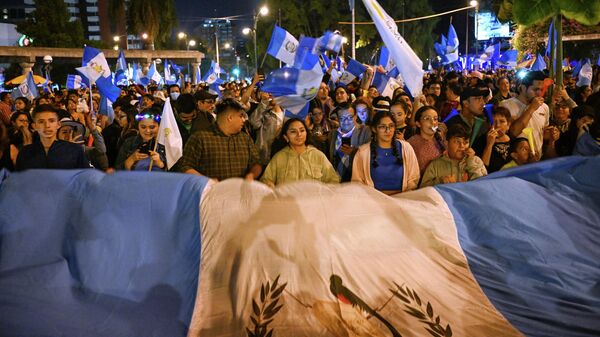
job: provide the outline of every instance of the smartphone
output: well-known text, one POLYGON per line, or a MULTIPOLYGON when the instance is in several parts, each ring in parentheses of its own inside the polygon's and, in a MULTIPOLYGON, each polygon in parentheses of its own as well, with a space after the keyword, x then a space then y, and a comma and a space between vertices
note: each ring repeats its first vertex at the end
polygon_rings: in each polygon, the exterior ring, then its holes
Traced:
POLYGON ((352 146, 351 145, 351 137, 342 137, 342 145, 352 146))
POLYGON ((144 154, 149 154, 149 153, 151 149, 151 144, 148 142, 144 142, 138 146, 138 152, 144 154))

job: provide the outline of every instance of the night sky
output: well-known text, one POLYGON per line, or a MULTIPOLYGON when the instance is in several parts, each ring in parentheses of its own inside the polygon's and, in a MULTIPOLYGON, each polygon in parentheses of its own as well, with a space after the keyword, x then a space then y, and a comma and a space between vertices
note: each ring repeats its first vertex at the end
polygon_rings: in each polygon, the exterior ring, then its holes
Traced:
MULTIPOLYGON (((188 30, 193 29, 203 18, 212 17, 219 17, 244 14, 250 14, 266 1, 261 0, 197 0, 193 1, 187 0, 176 0, 177 12, 180 23, 183 29, 188 30)), ((437 13, 466 6, 469 0, 428 0, 432 7, 433 11, 437 13)), ((458 35, 460 41, 464 41, 465 29, 466 12, 459 12, 451 15, 453 18, 453 23, 458 35)), ((450 16, 442 16, 434 32, 437 33, 447 33, 450 16)), ((471 34, 470 39, 473 39, 473 17, 469 17, 469 23, 471 34)), ((348 0, 327 0, 330 1, 339 1, 341 6, 348 6, 348 0)), ((238 28, 244 26, 249 23, 239 22, 238 28)), ((355 6, 362 6, 361 0, 357 0, 355 6)), ((251 21, 250 17, 247 17, 247 22, 251 21)), ((480 0, 481 3, 486 0, 480 0)))
MULTIPOLYGON (((249 0, 245 1, 241 0, 196 0, 192 1, 188 0, 176 0, 176 5, 177 15, 181 26, 185 29, 190 29, 198 25, 202 19, 209 17, 220 17, 247 14, 251 14, 253 10, 259 7, 259 0, 249 0)), ((248 17, 247 21, 251 21, 250 17, 248 17)))

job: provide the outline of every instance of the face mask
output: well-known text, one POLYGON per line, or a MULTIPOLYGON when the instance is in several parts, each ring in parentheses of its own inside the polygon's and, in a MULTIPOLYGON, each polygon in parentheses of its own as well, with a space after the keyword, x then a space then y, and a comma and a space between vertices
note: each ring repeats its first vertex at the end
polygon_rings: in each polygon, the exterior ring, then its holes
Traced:
POLYGON ((171 95, 170 96, 172 100, 177 100, 178 96, 179 98, 180 93, 178 92, 173 92, 169 94, 171 95))

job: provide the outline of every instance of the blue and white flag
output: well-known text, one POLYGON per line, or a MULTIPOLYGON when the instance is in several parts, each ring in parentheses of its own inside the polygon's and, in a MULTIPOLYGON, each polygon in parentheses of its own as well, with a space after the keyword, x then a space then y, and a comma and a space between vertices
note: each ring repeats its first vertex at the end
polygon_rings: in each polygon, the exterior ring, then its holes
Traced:
POLYGON ((458 60, 458 56, 459 40, 455 30, 452 24, 450 22, 448 33, 448 39, 446 47, 446 53, 445 55, 448 63, 452 63, 457 61, 458 60))
POLYGON ((518 51, 513 49, 504 52, 499 59, 498 63, 508 67, 513 68, 517 66, 517 61, 518 51))
POLYGON ((339 53, 343 43, 343 36, 339 34, 330 31, 326 31, 323 36, 318 39, 317 46, 318 52, 321 53, 327 51, 331 51, 335 53, 339 53))
POLYGON ((380 65, 384 68, 386 72, 388 72, 394 68, 395 66, 394 62, 386 46, 382 46, 380 51, 379 64, 380 65))
POLYGON ((443 35, 445 34, 441 34, 441 42, 439 43, 435 42, 434 44, 434 48, 436 52, 440 57, 444 57, 444 59, 446 54, 447 38, 443 35))
POLYGON ((202 81, 208 84, 212 84, 219 80, 220 68, 217 62, 211 61, 211 66, 209 70, 205 73, 203 79, 202 77, 202 81))
POLYGON ((340 83, 347 85, 355 79, 360 78, 365 71, 366 71, 367 67, 361 63, 351 58, 345 70, 340 78, 340 83))
POLYGON ((112 74, 104 55, 100 50, 87 46, 84 49, 82 61, 82 67, 76 69, 88 79, 91 83, 95 83, 100 93, 104 95, 113 102, 120 96, 120 90, 112 81, 112 74))
POLYGON ((291 34, 284 29, 276 25, 275 25, 267 51, 268 54, 287 64, 293 64, 295 56, 296 51, 299 43, 297 39, 291 34))
POLYGON ((600 272, 598 260, 600 221, 600 157, 578 157, 572 156, 522 166, 463 183, 439 185, 389 197, 363 184, 326 185, 308 180, 286 183, 271 189, 260 183, 231 178, 213 185, 205 194, 208 178, 194 175, 119 171, 111 176, 95 170, 34 170, 0 175, 0 327, 11 336, 92 336, 239 336, 241 328, 253 331, 269 304, 278 310, 266 310, 277 324, 270 326, 280 336, 310 337, 319 336, 360 336, 406 336, 599 337, 600 295, 597 288, 600 272), (22 200, 36 200, 33 208, 22 200))
POLYGON ((114 84, 117 85, 127 85, 129 80, 128 75, 128 68, 124 53, 122 49, 119 54, 119 56, 117 60, 116 69, 114 77, 114 84))
POLYGON ((166 59, 165 58, 164 65, 164 76, 165 84, 168 85, 177 84, 176 77, 174 74, 171 74, 170 65, 169 61, 166 59))
POLYGON ((375 24, 380 35, 385 45, 389 50, 393 60, 400 72, 412 96, 415 97, 421 93, 423 85, 423 79, 424 71, 422 62, 405 40, 398 32, 398 27, 394 21, 375 0, 362 0, 375 24))
POLYGON ((24 97, 31 101, 39 96, 37 88, 35 81, 33 77, 33 72, 30 71, 19 86, 16 89, 16 93, 15 97, 24 97))
POLYGON ((108 118, 109 123, 112 123, 114 119, 114 110, 112 104, 108 98, 107 98, 103 95, 101 95, 100 100, 98 111, 99 114, 106 115, 108 118))
POLYGON ((175 71, 175 75, 179 76, 183 68, 183 67, 176 64, 171 60, 169 60, 169 63, 174 71, 175 71))
POLYGON ((150 66, 146 75, 141 80, 146 86, 150 84, 151 82, 149 81, 153 81, 157 84, 158 84, 162 83, 163 79, 156 67, 156 62, 152 61, 150 66))
POLYGON ((308 102, 316 96, 323 76, 318 56, 311 53, 306 53, 299 58, 298 53, 293 67, 280 68, 269 73, 265 80, 262 91, 271 93, 278 104, 287 110, 286 115, 304 118, 308 110, 308 102))
POLYGON ((89 86, 89 81, 84 77, 80 75, 68 74, 67 79, 66 85, 67 89, 73 89, 88 88, 89 86))
POLYGON ((383 96, 390 98, 392 98, 394 92, 397 88, 402 87, 400 83, 396 79, 389 76, 385 74, 379 72, 375 72, 373 79, 372 85, 376 86, 379 93, 383 96))
POLYGON ((164 104, 157 136, 157 142, 165 147, 165 152, 167 163, 167 168, 171 169, 182 156, 183 150, 183 142, 172 107, 171 106, 170 99, 167 99, 164 104))
POLYGON ((554 44, 556 48, 557 38, 557 33, 553 26, 553 20, 551 20, 550 23, 548 34, 547 45, 545 55, 546 56, 550 58, 551 54, 551 37, 553 34, 554 38, 554 44))
POLYGON ((394 78, 399 78, 397 77, 401 76, 399 71, 397 67, 395 65, 387 74, 388 76, 394 78))
POLYGON ((585 86, 590 86, 591 84, 592 79, 593 75, 593 70, 591 64, 588 59, 586 60, 584 65, 582 66, 580 72, 579 70, 577 85, 578 87, 585 86))
POLYGON ((546 64, 543 58, 540 54, 537 54, 536 58, 530 69, 530 70, 535 71, 542 71, 546 69, 546 64))
POLYGON ((201 73, 201 69, 200 64, 197 64, 195 71, 195 83, 193 83, 197 85, 201 82, 202 78, 201 73))
POLYGON ((315 38, 305 36, 301 36, 299 42, 294 63, 298 59, 302 59, 303 55, 307 54, 305 53, 319 54, 318 47, 318 40, 315 38), (302 56, 297 56, 300 54, 302 56))

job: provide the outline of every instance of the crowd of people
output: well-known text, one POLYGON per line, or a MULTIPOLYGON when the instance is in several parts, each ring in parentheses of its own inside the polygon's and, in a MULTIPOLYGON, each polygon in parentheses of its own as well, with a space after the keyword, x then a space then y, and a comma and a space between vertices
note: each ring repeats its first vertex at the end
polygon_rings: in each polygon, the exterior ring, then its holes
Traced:
POLYGON ((569 72, 565 72, 564 83, 554 84, 543 71, 516 72, 511 70, 461 72, 440 70, 425 74, 422 94, 413 97, 399 86, 390 97, 383 96, 371 83, 374 73, 383 69, 369 66, 361 78, 347 85, 333 82, 330 74, 333 64, 326 73, 305 117, 292 116, 269 94, 261 90, 262 77, 256 74, 251 82, 230 82, 223 84, 219 96, 203 85, 140 86, 133 84, 121 87, 121 96, 112 105, 114 120, 98 113, 101 98, 95 89, 63 90, 48 94, 41 93, 33 102, 23 97, 13 99, 10 91, 0 93, 0 167, 13 171, 32 169, 71 169, 92 168, 111 173, 117 170, 166 171, 203 175, 216 181, 237 177, 261 181, 270 186, 301 180, 310 179, 332 184, 351 181, 363 183, 387 194, 393 194, 439 184, 470 181, 496 171, 561 156, 576 155, 595 155, 600 153, 600 73, 596 67, 591 85, 578 86, 569 72), (183 141, 183 157, 168 166, 165 146, 156 142, 164 103, 170 99, 183 141))

